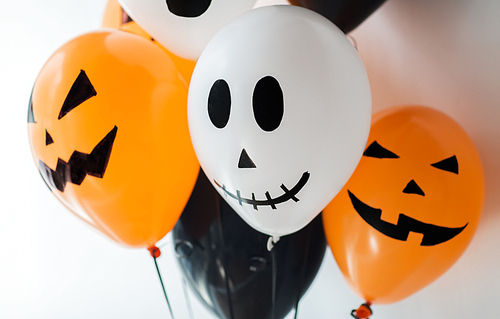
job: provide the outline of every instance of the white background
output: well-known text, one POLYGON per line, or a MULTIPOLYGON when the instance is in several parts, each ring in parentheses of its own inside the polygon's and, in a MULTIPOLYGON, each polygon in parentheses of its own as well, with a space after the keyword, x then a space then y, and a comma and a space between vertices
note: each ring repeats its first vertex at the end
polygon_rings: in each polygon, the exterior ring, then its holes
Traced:
MULTIPOLYGON (((56 49, 71 38, 100 26, 106 0, 69 1, 61 0, 17 0, 2 2, 0 13, 0 132, 1 139, 0 174, 0 318, 122 318, 169 318, 152 260, 146 250, 134 250, 119 246, 86 226, 63 207, 48 191, 38 173, 31 157, 27 136, 27 108, 32 85, 43 64, 56 49)), ((382 318, 438 319, 499 318, 497 301, 500 291, 500 3, 496 0, 390 0, 353 33, 370 79, 375 111, 392 105, 421 104, 442 110, 458 121, 469 133, 476 145, 483 161, 486 178, 486 199, 484 213, 476 235, 466 252, 450 270, 429 286, 399 303, 374 307, 373 319, 382 318)), ((318 277, 300 304, 299 318, 350 318, 349 313, 362 302, 345 284, 329 250, 318 277)), ((168 237, 164 242, 164 254, 159 260, 176 318, 189 318, 178 270, 172 256, 168 237)), ((191 296, 196 318, 211 318, 208 312, 191 296)), ((260 5, 274 3, 279 0, 258 1, 260 5)))

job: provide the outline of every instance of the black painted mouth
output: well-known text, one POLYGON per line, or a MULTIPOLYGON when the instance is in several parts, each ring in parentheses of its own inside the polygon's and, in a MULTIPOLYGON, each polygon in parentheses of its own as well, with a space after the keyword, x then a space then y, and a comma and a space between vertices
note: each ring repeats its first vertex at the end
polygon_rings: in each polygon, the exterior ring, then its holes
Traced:
POLYGON ((167 7, 170 12, 180 17, 191 18, 195 18, 200 16, 206 12, 210 6, 212 0, 166 0, 167 7))
POLYGON ((348 189, 348 193, 354 208, 361 217, 371 226, 380 232, 387 236, 397 240, 406 241, 408 238, 410 231, 423 234, 424 236, 420 245, 423 246, 432 246, 443 243, 453 238, 462 232, 469 223, 462 227, 456 228, 443 227, 430 224, 419 221, 403 214, 400 214, 396 225, 390 223, 382 220, 381 219, 382 210, 380 209, 374 208, 362 202, 352 193, 348 189))
POLYGON ((81 185, 86 176, 90 175, 95 177, 102 178, 106 170, 109 159, 117 132, 117 127, 115 126, 94 148, 90 154, 74 151, 71 156, 68 162, 58 158, 57 166, 55 171, 53 170, 40 160, 39 163, 39 170, 41 175, 48 185, 59 190, 60 192, 64 192, 67 182, 77 185, 81 185))
POLYGON ((291 199, 296 202, 300 201, 296 196, 299 191, 304 187, 308 180, 310 176, 310 172, 304 172, 301 178, 291 190, 288 190, 284 184, 281 184, 281 189, 285 192, 280 196, 273 199, 268 191, 265 192, 266 200, 256 200, 253 192, 252 195, 252 199, 242 198, 238 189, 236 196, 227 190, 226 191, 225 185, 221 185, 214 180, 214 183, 223 190, 225 194, 237 200, 242 207, 243 202, 244 203, 252 205, 255 210, 258 210, 258 206, 270 206, 273 210, 277 209, 276 206, 278 204, 283 203, 291 199))

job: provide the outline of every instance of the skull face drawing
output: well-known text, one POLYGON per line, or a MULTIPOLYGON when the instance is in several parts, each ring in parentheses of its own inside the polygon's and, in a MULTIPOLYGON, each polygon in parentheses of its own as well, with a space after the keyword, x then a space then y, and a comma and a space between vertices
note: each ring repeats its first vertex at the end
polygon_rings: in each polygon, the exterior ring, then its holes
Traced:
POLYGON ((327 20, 313 12, 294 6, 275 6, 256 9, 241 16, 218 33, 203 52, 193 74, 188 101, 188 113, 191 137, 201 166, 217 190, 244 220, 257 230, 273 236, 280 236, 292 233, 307 225, 328 203, 348 180, 362 155, 369 131, 371 112, 370 91, 365 71, 357 53, 343 33, 327 20))

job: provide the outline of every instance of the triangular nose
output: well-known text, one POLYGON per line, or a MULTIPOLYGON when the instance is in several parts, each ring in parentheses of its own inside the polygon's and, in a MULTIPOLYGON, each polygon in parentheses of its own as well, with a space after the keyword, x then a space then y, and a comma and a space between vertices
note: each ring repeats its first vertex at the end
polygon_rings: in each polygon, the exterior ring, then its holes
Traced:
POLYGON ((242 149, 242 151, 240 155, 238 166, 238 168, 256 168, 256 166, 247 153, 245 149, 242 149))
POLYGON ((425 194, 424 192, 418 185, 414 180, 411 180, 406 186, 403 191, 403 193, 411 194, 415 194, 423 196, 425 196, 425 194))

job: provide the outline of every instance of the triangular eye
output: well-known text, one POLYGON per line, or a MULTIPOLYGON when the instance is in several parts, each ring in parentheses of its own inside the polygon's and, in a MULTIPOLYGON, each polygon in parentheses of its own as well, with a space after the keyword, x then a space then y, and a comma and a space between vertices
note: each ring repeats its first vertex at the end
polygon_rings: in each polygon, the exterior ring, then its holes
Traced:
POLYGON ((46 146, 54 143, 53 139, 50 134, 49 134, 47 130, 45 130, 46 134, 46 146))
POLYGON ((382 159, 387 158, 399 158, 399 156, 383 147, 376 141, 373 142, 373 143, 369 145, 367 149, 364 151, 363 156, 371 157, 376 158, 382 159))
POLYGON ((97 93, 94 88, 86 74, 84 70, 81 71, 77 78, 74 82, 64 102, 59 114, 58 119, 60 119, 83 102, 96 95, 97 93))
POLYGON ((436 163, 430 165, 432 166, 439 169, 457 174, 459 173, 459 168, 457 159, 455 155, 453 155, 453 156, 436 163))

